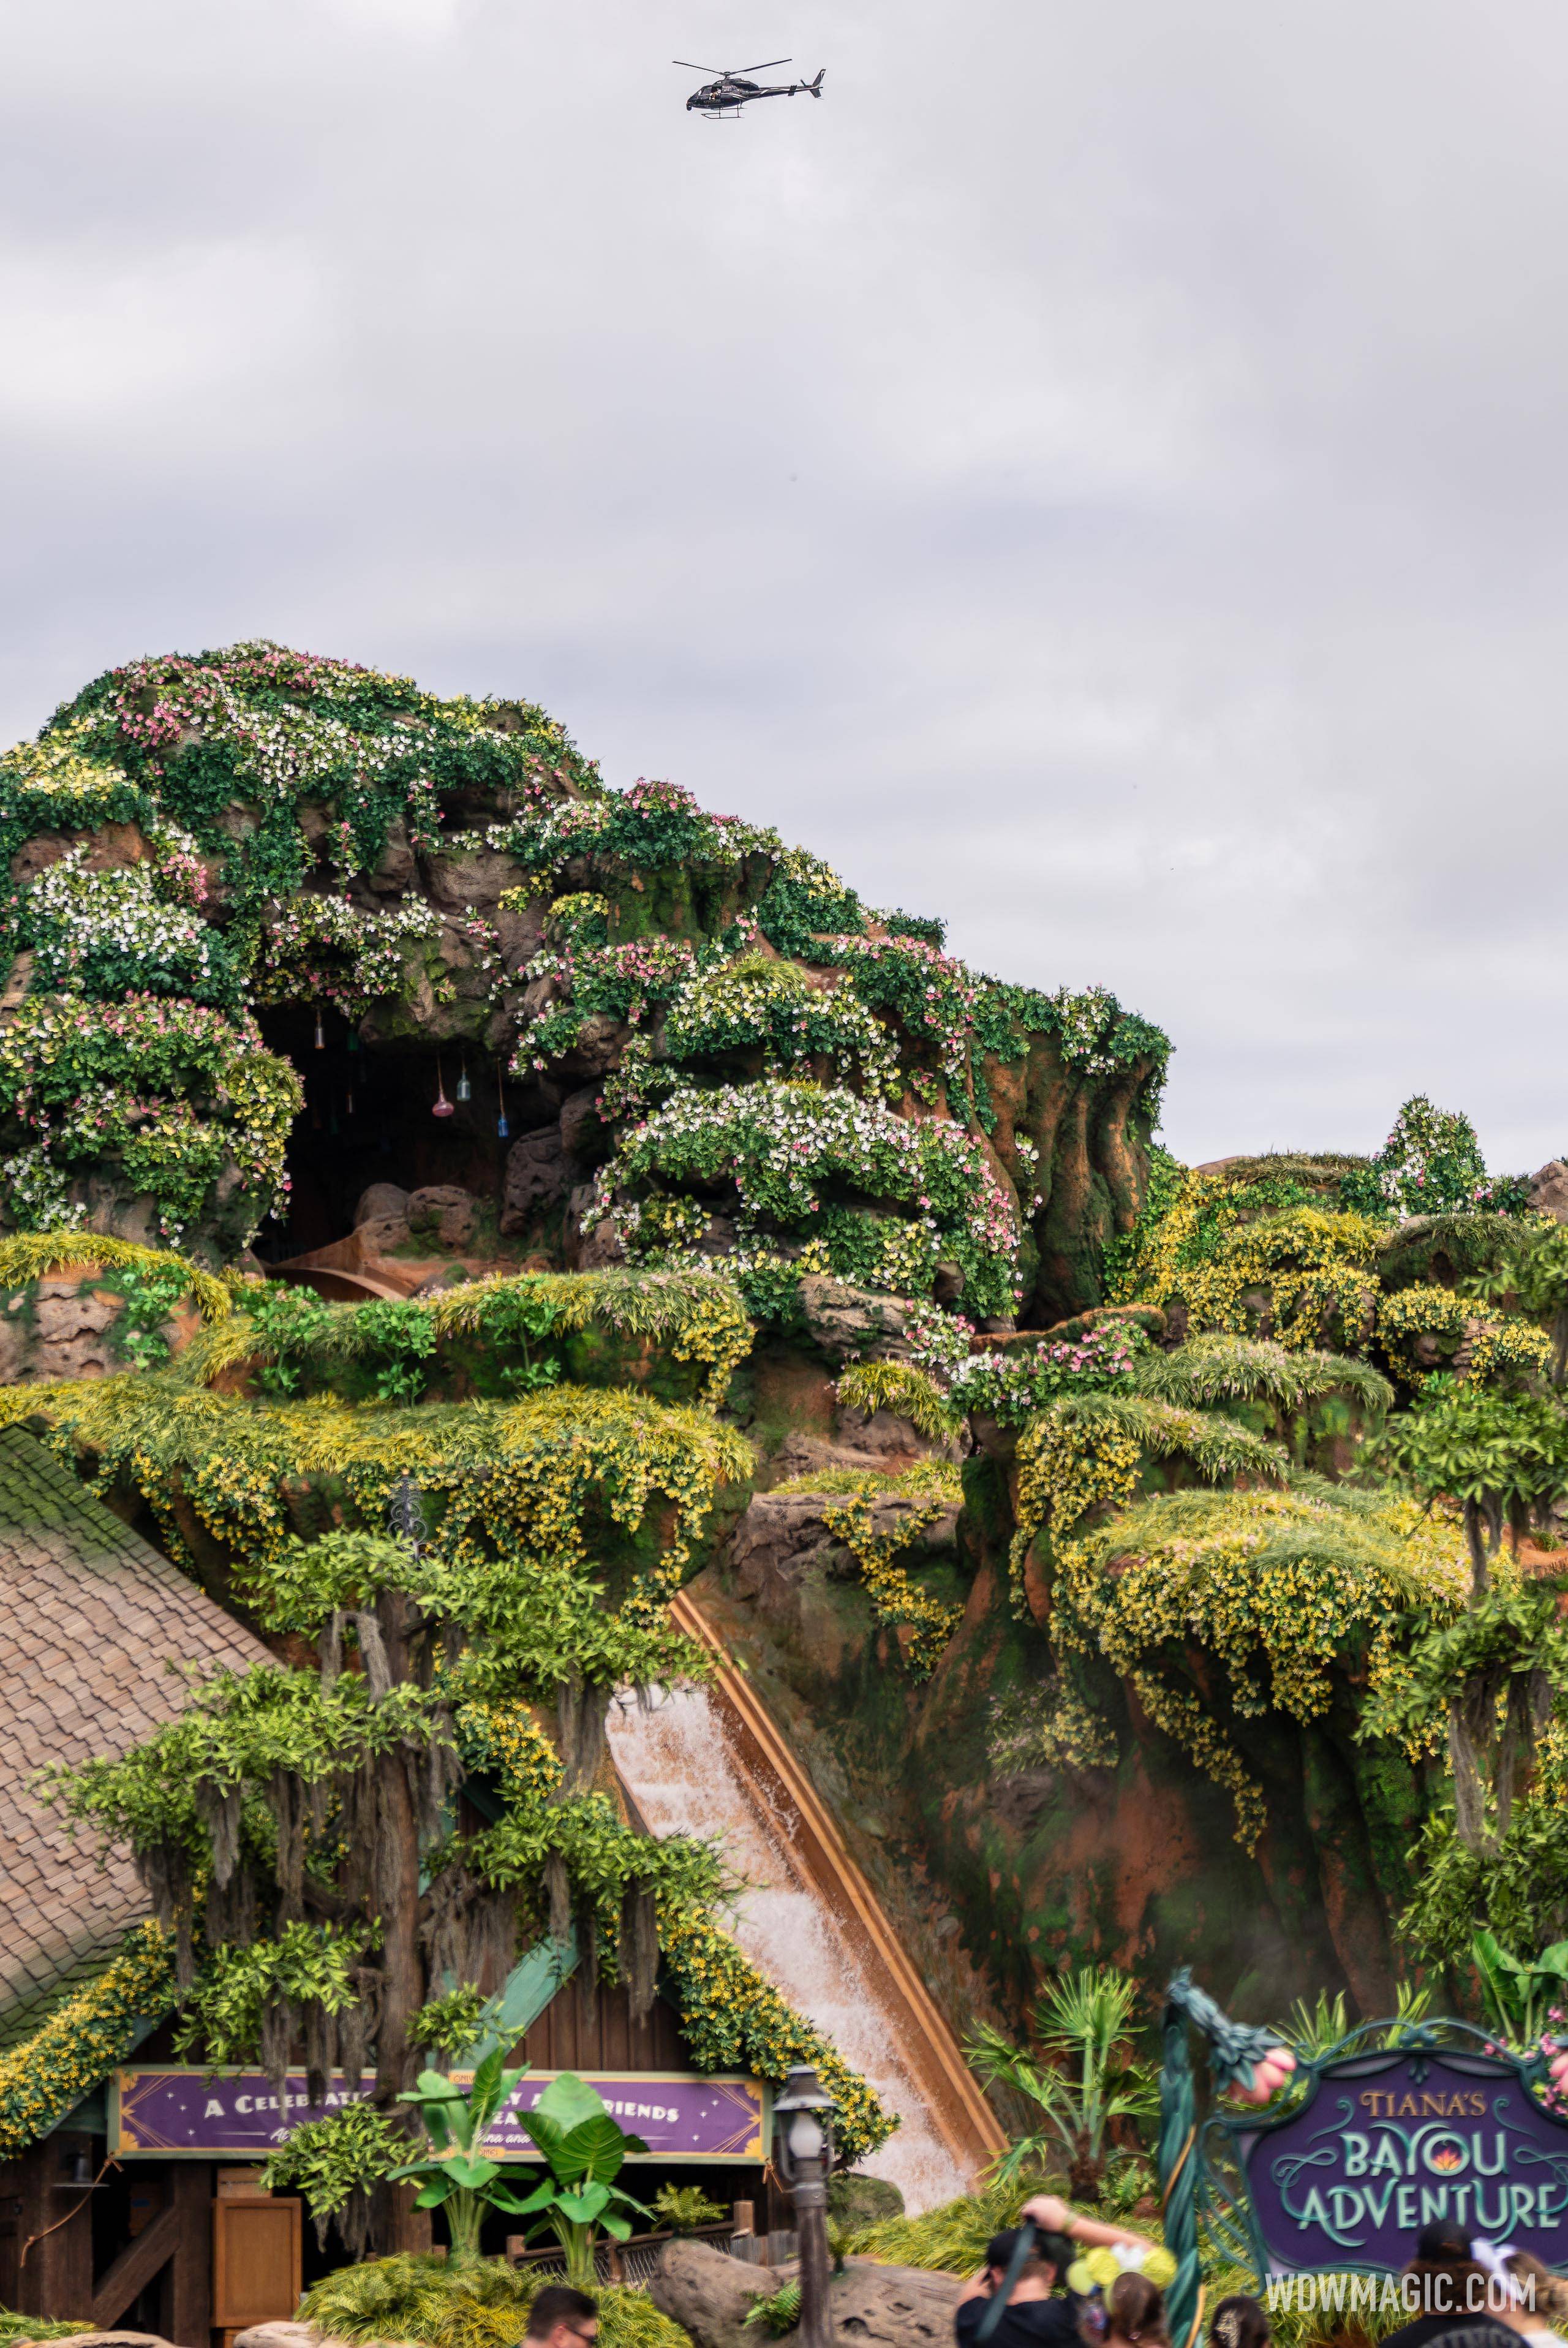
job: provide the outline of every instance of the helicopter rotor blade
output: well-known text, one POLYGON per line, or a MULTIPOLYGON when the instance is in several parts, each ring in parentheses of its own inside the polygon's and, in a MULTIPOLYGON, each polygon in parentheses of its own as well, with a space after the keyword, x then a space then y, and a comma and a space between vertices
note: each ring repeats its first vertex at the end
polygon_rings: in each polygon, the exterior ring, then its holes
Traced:
POLYGON ((673 64, 683 68, 709 74, 719 79, 730 79, 737 76, 757 72, 791 62, 790 58, 781 58, 738 68, 717 68, 684 60, 672 60, 673 64))

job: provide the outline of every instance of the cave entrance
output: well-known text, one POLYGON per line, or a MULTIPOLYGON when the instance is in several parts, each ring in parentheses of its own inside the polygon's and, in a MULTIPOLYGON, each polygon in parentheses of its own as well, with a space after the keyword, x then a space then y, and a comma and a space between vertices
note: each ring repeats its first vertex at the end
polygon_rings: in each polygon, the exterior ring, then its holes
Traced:
POLYGON ((520 1088, 500 1086, 498 1063, 472 1048, 413 1042, 367 1045, 330 1009, 323 1013, 320 1047, 314 1008, 290 1005, 263 1012, 259 1017, 265 1045, 290 1059, 302 1078, 306 1098, 292 1130, 286 1157, 292 1187, 286 1213, 264 1221, 253 1249, 263 1262, 280 1262, 342 1240, 353 1231, 357 1203, 368 1187, 381 1181, 408 1191, 437 1185, 459 1187, 476 1199, 493 1241, 502 1194, 508 1141, 497 1131, 503 1099, 512 1135, 519 1131, 520 1088), (438 1117, 432 1111, 443 1092, 452 1114, 438 1117), (458 1098, 466 1074, 469 1098, 458 1098))

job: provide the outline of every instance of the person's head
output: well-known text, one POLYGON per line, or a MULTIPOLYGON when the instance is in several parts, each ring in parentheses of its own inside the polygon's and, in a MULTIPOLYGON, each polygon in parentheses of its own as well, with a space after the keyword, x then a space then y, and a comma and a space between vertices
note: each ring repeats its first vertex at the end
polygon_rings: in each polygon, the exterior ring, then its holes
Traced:
POLYGON ((1552 2271, 1542 2261, 1528 2251, 1514 2251, 1506 2260, 1507 2270, 1520 2304, 1532 2318, 1536 2328, 1560 2330, 1568 2315, 1568 2281, 1552 2271))
POLYGON ((1420 2303, 1442 2313, 1454 2309, 1484 2309, 1489 2278, 1486 2268, 1473 2257, 1469 2235, 1453 2220, 1431 2222, 1422 2228, 1416 2239, 1414 2257, 1404 2271, 1405 2277, 1420 2287, 1420 2303))
POLYGON ((525 2337, 538 2348, 586 2348, 597 2339, 600 2316, 594 2298, 569 2285, 552 2283, 541 2288, 531 2302, 525 2337))
POLYGON ((1417 2237, 1413 2264, 1424 2268, 1458 2267, 1473 2264, 1470 2237, 1455 2221, 1433 2221, 1423 2227, 1417 2237))
POLYGON ((1511 2250, 1507 2269, 1528 2302, 1532 2291, 1543 2321, 1558 2333, 1563 2325, 1563 2315, 1568 2315, 1568 2278, 1555 2274, 1528 2250, 1511 2250))
MULTIPOLYGON (((1034 2250, 1015 2283, 1015 2295, 1026 2300, 1048 2295, 1073 2260, 1073 2245, 1063 2236, 1039 2230, 1036 2236, 1034 2250)), ((1020 2229, 1006 2229, 990 2238, 985 2253, 986 2277, 994 2288, 1003 2281, 1010 2266, 1019 2240, 1020 2229)))
POLYGON ((1138 2271, 1128 2271, 1118 2277, 1107 2297, 1109 2335, 1129 2343, 1130 2348, 1169 2348, 1163 2298, 1160 2290, 1138 2271))
POLYGON ((1233 2294, 1221 2301, 1213 2311, 1209 2330, 1210 2348, 1268 2348, 1271 2335, 1266 2312, 1256 2299, 1247 2294, 1233 2294))

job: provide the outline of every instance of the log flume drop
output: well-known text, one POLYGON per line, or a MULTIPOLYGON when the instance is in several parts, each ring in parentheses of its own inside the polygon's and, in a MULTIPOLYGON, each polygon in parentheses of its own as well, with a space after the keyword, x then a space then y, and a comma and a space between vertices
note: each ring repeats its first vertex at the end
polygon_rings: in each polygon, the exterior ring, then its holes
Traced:
MULTIPOLYGON (((856 1940, 820 1888, 804 1855, 799 1820, 784 1788, 743 1766, 718 1716, 722 1696, 685 1685, 653 1694, 645 1710, 627 1697, 612 1708, 607 1731, 616 1767, 650 1830, 659 1836, 678 1832, 717 1840, 733 1872, 744 1881, 733 1929, 745 1953, 799 2010, 808 2014, 902 2119, 896 2133, 863 2168, 899 2185, 910 2213, 918 2213, 967 2190, 970 2173, 919 2082, 920 2063, 906 2048, 907 2026, 856 1940)), ((922 2049, 929 2071, 932 2049, 922 2049)))

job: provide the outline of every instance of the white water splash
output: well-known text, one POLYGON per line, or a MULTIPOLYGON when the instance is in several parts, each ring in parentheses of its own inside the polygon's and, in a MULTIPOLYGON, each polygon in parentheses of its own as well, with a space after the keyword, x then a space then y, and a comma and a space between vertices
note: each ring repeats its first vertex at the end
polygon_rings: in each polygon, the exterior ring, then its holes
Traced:
POLYGON ((774 1985, 830 2040, 847 2063, 868 2078, 886 2106, 900 2115, 901 2126, 883 2148, 861 2165, 865 2172, 897 2183, 912 2215, 963 2194, 966 2181, 933 2125, 923 2099, 901 2055, 892 2022, 870 1992, 859 1959, 792 1851, 791 1824, 740 1774, 706 1690, 682 1687, 653 1696, 645 1711, 630 1698, 613 1705, 606 1729, 614 1761, 650 1830, 659 1838, 677 1831, 718 1843, 730 1869, 744 1881, 733 1928, 741 1949, 774 1985))

